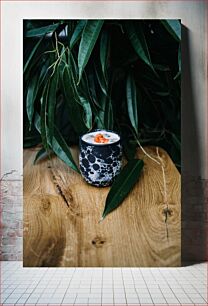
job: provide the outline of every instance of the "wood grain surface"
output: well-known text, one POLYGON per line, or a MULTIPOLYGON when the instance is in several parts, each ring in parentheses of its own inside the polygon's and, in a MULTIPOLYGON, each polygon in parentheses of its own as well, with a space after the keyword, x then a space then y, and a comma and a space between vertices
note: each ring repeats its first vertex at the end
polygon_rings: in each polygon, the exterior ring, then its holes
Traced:
MULTIPOLYGON (((102 222, 98 223, 102 213, 109 187, 101 188, 90 186, 77 174, 56 157, 41 161, 34 165, 32 164, 38 149, 30 149, 24 150, 24 243, 23 247, 24 259, 24 266, 37 267, 41 266, 66 267, 147 267, 180 266, 181 262, 181 213, 180 194, 181 184, 180 175, 167 153, 162 149, 154 147, 146 147, 145 149, 150 156, 159 161, 159 165, 138 149, 138 157, 143 159, 145 165, 140 179, 129 195, 120 206, 106 217, 102 222)), ((73 150, 76 157, 77 152, 73 150)))

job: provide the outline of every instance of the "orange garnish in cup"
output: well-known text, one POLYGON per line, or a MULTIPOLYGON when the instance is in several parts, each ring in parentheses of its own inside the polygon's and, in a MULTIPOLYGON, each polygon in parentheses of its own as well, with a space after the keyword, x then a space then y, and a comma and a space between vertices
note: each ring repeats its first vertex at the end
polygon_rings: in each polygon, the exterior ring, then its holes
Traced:
POLYGON ((100 133, 98 134, 94 137, 94 141, 97 143, 108 143, 109 141, 109 139, 107 139, 100 133))

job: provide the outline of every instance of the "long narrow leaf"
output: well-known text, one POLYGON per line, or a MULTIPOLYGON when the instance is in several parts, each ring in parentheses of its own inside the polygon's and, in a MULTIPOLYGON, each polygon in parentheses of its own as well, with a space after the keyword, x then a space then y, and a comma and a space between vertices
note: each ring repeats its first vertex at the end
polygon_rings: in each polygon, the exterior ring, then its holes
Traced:
POLYGON ((92 73, 88 75, 89 87, 92 98, 94 103, 100 108, 100 103, 99 103, 96 90, 95 77, 94 73, 92 73))
POLYGON ((79 134, 81 134, 87 131, 87 129, 83 121, 82 115, 82 111, 81 106, 75 98, 73 86, 72 88, 72 82, 70 72, 70 67, 66 64, 61 75, 65 98, 66 102, 66 106, 68 107, 70 117, 69 118, 72 124, 75 131, 79 134))
POLYGON ((40 88, 43 84, 46 78, 49 73, 48 68, 50 66, 50 62, 48 59, 42 67, 39 75, 38 86, 39 90, 40 88))
POLYGON ((78 84, 80 82, 82 75, 84 69, 86 65, 87 64, 96 42, 104 22, 103 20, 88 20, 85 26, 82 34, 81 41, 79 47, 78 58, 79 78, 78 84))
POLYGON ((107 214, 108 214, 113 210, 119 206, 132 189, 138 180, 139 177, 145 163, 141 160, 135 159, 131 159, 127 164, 122 170, 115 180, 106 199, 105 207, 101 218, 105 218, 107 214))
POLYGON ((29 122, 29 128, 31 131, 33 117, 34 113, 34 106, 36 98, 38 98, 39 94, 40 93, 41 93, 42 86, 45 80, 48 73, 47 68, 48 68, 47 64, 45 65, 43 65, 41 70, 39 74, 37 73, 32 77, 30 82, 28 86, 26 101, 26 109, 29 122))
POLYGON ((168 20, 161 20, 161 22, 169 33, 176 39, 174 40, 180 41, 181 39, 181 24, 179 20, 174 19, 170 20, 172 19, 168 20))
POLYGON ((79 94, 79 99, 82 104, 82 105, 84 112, 83 116, 83 120, 87 128, 90 129, 92 128, 92 112, 90 104, 88 100, 84 97, 80 95, 79 94))
POLYGON ((99 84, 102 91, 106 96, 108 95, 107 90, 107 85, 105 81, 104 76, 103 77, 102 73, 99 72, 97 67, 95 66, 94 65, 95 71, 95 73, 99 84))
POLYGON ((53 150, 58 156, 58 157, 71 167, 74 170, 79 173, 81 173, 80 172, 73 158, 69 148, 67 144, 61 134, 58 130, 59 129, 55 128, 54 133, 54 135, 51 146, 53 150))
POLYGON ((37 153, 33 163, 34 164, 41 159, 47 157, 45 156, 49 156, 48 155, 46 151, 45 148, 41 148, 37 153))
POLYGON ((75 28, 71 38, 70 41, 70 49, 72 49, 78 40, 81 38, 82 32, 86 23, 86 20, 82 20, 78 21, 78 22, 75 28))
MULTIPOLYGON (((50 43, 49 40, 45 40, 45 38, 35 53, 30 62, 28 66, 23 75, 25 80, 27 81, 31 79, 33 75, 37 73, 37 71, 40 71, 39 86, 38 84, 39 89, 42 82, 42 81, 47 74, 48 70, 47 70, 53 61, 51 58, 51 55, 47 57, 44 58, 44 52, 50 47, 50 43)), ((29 58, 29 57, 30 56, 26 57, 29 58)))
POLYGON ((108 117, 107 101, 108 97, 102 92, 101 91, 99 98, 100 107, 97 109, 96 107, 94 114, 95 114, 95 118, 96 124, 98 129, 107 129, 108 123, 109 118, 108 117))
MULTIPOLYGON (((86 79, 86 75, 81 81, 80 86, 84 87, 84 89, 82 93, 80 95, 80 88, 79 91, 74 77, 74 73, 76 76, 77 67, 76 63, 72 56, 70 58, 71 69, 68 69, 69 76, 68 80, 71 80, 71 89, 73 93, 73 97, 76 104, 77 103, 81 105, 83 110, 82 112, 83 114, 82 119, 83 117, 83 121, 86 127, 89 129, 92 127, 92 112, 90 104, 88 99, 87 96, 89 92, 89 89, 87 88, 86 79)), ((78 105, 77 108, 79 107, 78 105)))
POLYGON ((44 89, 42 98, 41 99, 41 110, 40 114, 41 120, 41 136, 43 145, 47 152, 49 148, 48 145, 48 138, 47 121, 47 111, 48 97, 50 84, 50 80, 49 80, 46 85, 44 89))
POLYGON ((141 27, 138 24, 137 28, 135 27, 134 22, 130 21, 127 21, 125 24, 126 32, 133 47, 135 51, 142 61, 146 63, 153 71, 155 71, 151 61, 147 44, 141 27))
MULTIPOLYGON (((79 173, 81 173, 80 172, 73 158, 69 148, 64 139, 60 133, 57 128, 55 128, 54 133, 54 134, 51 144, 49 141, 49 144, 54 153, 64 162, 75 171, 79 173)), ((39 133, 41 132, 41 120, 40 116, 36 113, 35 120, 35 126, 39 133)))
POLYGON ((91 104, 95 103, 94 102, 94 98, 92 96, 90 89, 90 87, 87 74, 86 74, 84 70, 83 75, 83 76, 80 83, 79 90, 86 98, 90 103, 91 104))
POLYGON ((34 75, 29 84, 27 92, 26 103, 26 109, 29 122, 30 128, 31 129, 32 122, 34 111, 34 102, 37 95, 38 88, 37 84, 38 84, 38 74, 34 75))
POLYGON ((103 75, 106 81, 107 77, 107 64, 109 55, 110 39, 109 35, 107 31, 103 31, 101 36, 100 45, 100 59, 103 75))
POLYGON ((32 29, 26 32, 26 33, 25 37, 29 37, 44 36, 46 34, 53 32, 57 29, 60 24, 61 23, 56 23, 51 25, 38 28, 32 29))
POLYGON ((104 118, 105 128, 111 130, 113 129, 113 122, 114 124, 113 117, 113 112, 112 103, 110 97, 106 97, 106 102, 104 114, 104 118))
POLYGON ((58 83, 58 72, 56 69, 55 71, 51 78, 49 90, 48 101, 48 119, 49 135, 48 135, 50 140, 52 140, 54 129, 54 122, 56 106, 56 99, 58 83))
POLYGON ((137 135, 138 135, 138 119, 137 102, 137 98, 136 87, 134 79, 132 75, 130 73, 127 78, 126 89, 127 105, 129 117, 130 120, 133 128, 137 135))
POLYGON ((37 43, 32 50, 25 64, 23 69, 23 73, 25 73, 30 64, 30 63, 35 55, 38 49, 44 38, 45 37, 41 37, 38 41, 37 43))

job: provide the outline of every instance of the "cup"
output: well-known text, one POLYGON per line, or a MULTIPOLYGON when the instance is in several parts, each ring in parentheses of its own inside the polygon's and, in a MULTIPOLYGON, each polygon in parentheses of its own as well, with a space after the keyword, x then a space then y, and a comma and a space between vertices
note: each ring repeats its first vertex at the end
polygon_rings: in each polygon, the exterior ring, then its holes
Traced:
POLYGON ((111 185, 116 176, 118 175, 121 169, 122 161, 122 149, 120 137, 118 134, 113 131, 107 130, 95 130, 80 136, 80 153, 79 157, 80 169, 82 177, 90 184, 99 187, 103 187, 111 185))

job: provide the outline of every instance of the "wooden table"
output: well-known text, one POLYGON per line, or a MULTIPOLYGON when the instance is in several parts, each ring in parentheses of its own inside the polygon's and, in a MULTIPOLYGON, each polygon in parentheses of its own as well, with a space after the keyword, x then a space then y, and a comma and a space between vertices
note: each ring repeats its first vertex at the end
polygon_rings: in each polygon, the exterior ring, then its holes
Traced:
POLYGON ((181 221, 180 214, 181 210, 180 203, 180 174, 166 152, 155 147, 145 147, 146 152, 156 159, 161 161, 160 165, 144 155, 142 151, 138 149, 138 157, 143 159, 145 164, 142 175, 133 190, 120 206, 106 217, 102 222, 98 223, 102 213, 109 187, 99 188, 88 185, 77 173, 72 170, 56 157, 42 161, 33 166, 33 162, 38 149, 24 149, 24 266, 37 267, 41 266, 66 267, 145 267, 180 266, 181 262, 181 221), (167 192, 167 201, 165 201, 164 185, 167 192))

